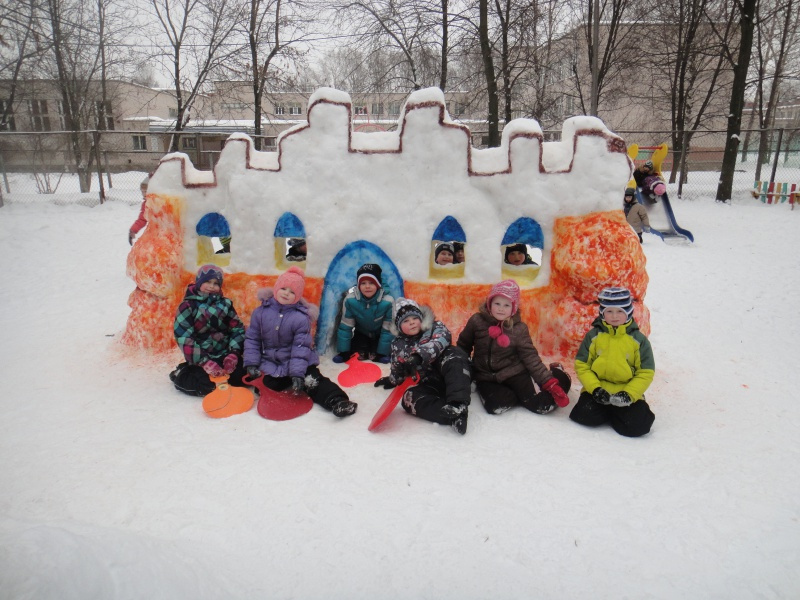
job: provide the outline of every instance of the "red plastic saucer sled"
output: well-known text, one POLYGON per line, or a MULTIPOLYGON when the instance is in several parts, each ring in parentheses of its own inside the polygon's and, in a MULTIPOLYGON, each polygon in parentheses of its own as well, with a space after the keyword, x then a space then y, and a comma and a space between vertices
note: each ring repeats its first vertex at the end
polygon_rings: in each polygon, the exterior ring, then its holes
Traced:
POLYGON ((271 389, 264 385, 263 378, 259 377, 253 380, 245 376, 242 381, 257 388, 260 396, 257 406, 257 410, 260 415, 268 420, 281 421, 294 419, 309 412, 313 406, 313 402, 306 394, 289 390, 277 391, 271 389))
POLYGON ((373 431, 379 427, 388 417, 399 403, 404 393, 415 381, 412 377, 407 377, 401 384, 394 388, 388 397, 375 414, 368 428, 369 431, 373 431))

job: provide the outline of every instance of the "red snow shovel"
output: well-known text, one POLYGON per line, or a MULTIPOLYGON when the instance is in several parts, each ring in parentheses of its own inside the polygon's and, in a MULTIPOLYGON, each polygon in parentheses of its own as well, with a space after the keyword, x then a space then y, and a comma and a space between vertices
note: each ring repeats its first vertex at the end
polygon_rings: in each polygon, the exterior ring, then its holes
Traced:
POLYGON ((399 403, 404 393, 416 380, 409 375, 401 384, 394 388, 384 403, 380 407, 374 416, 368 428, 369 431, 374 431, 384 422, 399 403))
POLYGON ((246 412, 251 408, 254 402, 254 394, 249 390, 242 387, 235 387, 228 384, 228 375, 224 375, 219 377, 210 377, 211 381, 216 384, 216 389, 204 397, 202 404, 204 410, 210 417, 217 418, 223 418, 246 412))
POLYGON ((244 377, 243 382, 258 389, 260 397, 257 406, 257 410, 260 415, 268 420, 281 421, 294 419, 310 411, 314 402, 304 393, 289 390, 277 391, 268 388, 264 383, 263 377, 252 378, 244 377))

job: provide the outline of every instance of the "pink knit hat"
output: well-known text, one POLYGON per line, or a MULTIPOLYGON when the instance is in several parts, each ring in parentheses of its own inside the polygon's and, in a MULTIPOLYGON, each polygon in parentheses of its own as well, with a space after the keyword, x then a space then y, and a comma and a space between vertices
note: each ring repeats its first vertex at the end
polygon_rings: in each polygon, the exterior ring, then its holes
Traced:
POLYGON ((285 272, 279 276, 273 288, 274 293, 283 288, 290 288, 295 294, 297 302, 302 298, 305 284, 305 275, 303 270, 296 266, 292 266, 285 272))
POLYGON ((492 288, 486 302, 487 309, 490 309, 491 301, 497 296, 501 296, 507 298, 512 304, 512 315, 516 313, 518 309, 520 296, 520 289, 517 283, 512 279, 508 279, 495 284, 492 288))

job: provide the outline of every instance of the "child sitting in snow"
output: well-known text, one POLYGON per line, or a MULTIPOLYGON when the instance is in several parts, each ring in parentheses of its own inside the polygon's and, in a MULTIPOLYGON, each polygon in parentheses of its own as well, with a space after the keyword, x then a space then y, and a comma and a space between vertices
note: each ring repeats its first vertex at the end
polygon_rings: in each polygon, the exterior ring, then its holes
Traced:
POLYGON ((584 338, 575 360, 575 370, 583 388, 576 405, 570 415, 570 419, 584 425, 594 426, 609 422, 618 434, 630 437, 639 437, 649 432, 655 418, 644 398, 644 393, 652 382, 655 371, 654 359, 649 341, 640 331, 632 316, 633 308, 630 292, 626 288, 612 287, 603 289, 598 298, 600 306, 599 315, 584 338))
POLYGON ((572 381, 557 362, 550 365, 550 371, 542 362, 532 342, 527 326, 522 321, 518 312, 520 289, 515 280, 507 279, 493 286, 485 302, 480 306, 480 310, 470 318, 459 336, 457 344, 467 355, 472 355, 472 368, 480 398, 487 412, 491 414, 500 414, 519 404, 531 411, 540 414, 546 414, 555 409, 556 405, 563 407, 569 405, 568 393, 572 381), (536 392, 534 381, 542 391, 536 392))
POLYGON ((655 173, 653 162, 649 160, 645 162, 632 173, 637 186, 641 189, 642 193, 654 200, 659 196, 663 195, 666 191, 666 186, 664 181, 659 175, 655 173))
POLYGON ((359 360, 370 360, 383 363, 389 363, 390 344, 393 338, 390 330, 394 300, 383 287, 381 280, 382 271, 379 265, 368 263, 361 266, 357 272, 357 286, 349 291, 343 302, 341 319, 337 332, 337 348, 338 354, 333 357, 333 362, 340 363, 347 361, 354 351, 358 352, 359 360))
POLYGON ((451 333, 441 321, 436 321, 430 307, 421 307, 411 299, 398 298, 395 307, 393 332, 397 336, 391 344, 391 374, 381 378, 373 385, 390 389, 401 383, 408 376, 419 375, 418 383, 407 389, 402 399, 403 407, 408 413, 433 422, 451 426, 460 434, 466 433, 471 380, 468 357, 460 348, 451 345, 451 333))
POLYGON ((625 189, 624 204, 624 210, 627 221, 637 234, 640 243, 643 243, 642 234, 643 231, 650 231, 649 218, 645 207, 636 200, 634 187, 625 189))
POLYGON ((209 376, 220 377, 227 374, 232 385, 243 385, 241 379, 244 373, 241 363, 245 329, 236 312, 230 299, 223 297, 221 291, 223 276, 222 270, 214 265, 204 265, 198 270, 195 282, 187 286, 184 299, 178 308, 174 324, 175 339, 186 360, 170 373, 170 379, 178 390, 191 395, 205 396, 216 388, 209 376))
POLYGON ((244 339, 244 363, 251 380, 263 376, 266 387, 278 391, 290 388, 295 391, 305 391, 313 401, 338 417, 344 417, 354 413, 357 407, 340 387, 321 374, 318 368, 319 358, 313 346, 312 329, 312 320, 318 317, 318 308, 302 299, 305 283, 305 273, 297 267, 291 267, 279 276, 273 288, 261 290, 258 295, 262 302, 254 311, 244 339))

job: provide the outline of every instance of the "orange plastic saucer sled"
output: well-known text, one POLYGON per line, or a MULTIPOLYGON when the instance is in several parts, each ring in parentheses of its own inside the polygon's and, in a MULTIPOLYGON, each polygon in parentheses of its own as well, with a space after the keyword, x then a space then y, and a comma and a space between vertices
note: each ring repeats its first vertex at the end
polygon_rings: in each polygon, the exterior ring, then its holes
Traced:
POLYGON ((377 411, 368 427, 368 431, 373 431, 379 427, 388 417, 399 403, 404 393, 412 384, 416 383, 415 379, 409 376, 400 384, 394 388, 386 400, 377 411))
POLYGON ((228 375, 224 375, 219 377, 210 377, 211 381, 216 384, 216 389, 205 396, 202 403, 203 409, 210 417, 217 418, 223 418, 246 412, 253 406, 254 400, 254 395, 249 389, 242 387, 235 387, 228 384, 228 375))

